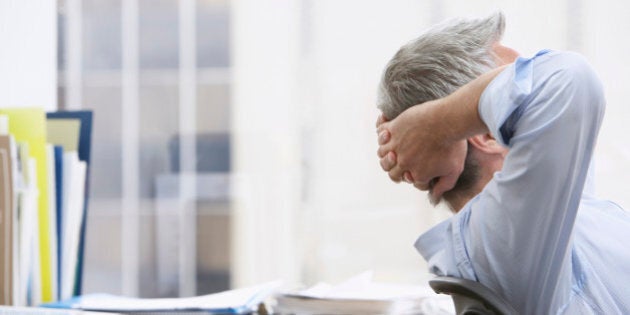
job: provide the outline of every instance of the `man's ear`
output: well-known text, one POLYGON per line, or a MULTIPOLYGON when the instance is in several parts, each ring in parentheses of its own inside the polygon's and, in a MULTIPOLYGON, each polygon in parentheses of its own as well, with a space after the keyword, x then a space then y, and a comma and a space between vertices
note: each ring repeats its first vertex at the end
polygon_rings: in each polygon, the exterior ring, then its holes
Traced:
POLYGON ((484 153, 489 154, 500 154, 505 155, 508 149, 503 146, 489 133, 484 133, 486 134, 481 134, 468 138, 468 142, 474 147, 478 150, 484 153))

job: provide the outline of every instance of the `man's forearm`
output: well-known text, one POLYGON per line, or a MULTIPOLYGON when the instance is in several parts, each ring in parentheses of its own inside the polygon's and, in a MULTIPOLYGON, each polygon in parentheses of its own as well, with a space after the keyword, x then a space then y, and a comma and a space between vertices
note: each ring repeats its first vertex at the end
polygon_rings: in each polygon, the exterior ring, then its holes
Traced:
POLYGON ((488 128, 481 118, 478 110, 480 97, 488 85, 499 73, 505 69, 505 65, 484 74, 460 88, 450 95, 439 100, 436 100, 434 105, 435 117, 439 121, 443 121, 443 127, 437 131, 444 132, 443 139, 450 141, 456 141, 468 138, 475 135, 489 132, 488 128))

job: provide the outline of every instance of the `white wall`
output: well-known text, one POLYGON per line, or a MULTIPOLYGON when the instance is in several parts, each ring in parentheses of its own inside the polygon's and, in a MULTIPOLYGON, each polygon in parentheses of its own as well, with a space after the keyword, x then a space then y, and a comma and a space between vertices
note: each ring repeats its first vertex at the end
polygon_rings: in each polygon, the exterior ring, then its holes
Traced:
POLYGON ((234 190, 232 241, 232 284, 238 286, 281 278, 290 281, 297 279, 299 266, 297 262, 294 218, 299 209, 300 186, 299 121, 296 115, 298 107, 294 92, 297 87, 296 76, 296 64, 297 14, 296 1, 286 0, 243 0, 232 2, 232 29, 233 75, 231 121, 234 190))
POLYGON ((42 107, 47 110, 55 110, 57 101, 57 23, 56 10, 57 0, 0 0, 0 107, 42 107))

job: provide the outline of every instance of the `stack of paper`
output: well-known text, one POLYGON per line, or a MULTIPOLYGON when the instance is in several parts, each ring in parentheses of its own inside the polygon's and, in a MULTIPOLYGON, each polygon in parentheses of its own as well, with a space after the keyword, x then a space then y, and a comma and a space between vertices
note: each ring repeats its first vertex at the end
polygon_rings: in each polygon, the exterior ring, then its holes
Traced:
POLYGON ((372 272, 366 272, 350 279, 336 286, 323 283, 299 292, 282 294, 276 297, 277 303, 273 311, 280 314, 342 314, 346 315, 363 314, 454 314, 454 309, 450 297, 436 294, 427 286, 401 285, 378 283, 372 282, 372 272))
POLYGON ((54 310, 47 308, 21 307, 16 307, 0 306, 0 315, 117 315, 113 313, 105 313, 89 312, 73 310, 54 310))
POLYGON ((79 309, 83 310, 128 313, 150 313, 197 312, 203 312, 207 314, 251 314, 261 302, 271 295, 282 283, 277 281, 260 285, 213 294, 186 298, 168 298, 146 299, 124 297, 104 294, 92 294, 56 303, 47 304, 46 307, 59 308, 79 309))

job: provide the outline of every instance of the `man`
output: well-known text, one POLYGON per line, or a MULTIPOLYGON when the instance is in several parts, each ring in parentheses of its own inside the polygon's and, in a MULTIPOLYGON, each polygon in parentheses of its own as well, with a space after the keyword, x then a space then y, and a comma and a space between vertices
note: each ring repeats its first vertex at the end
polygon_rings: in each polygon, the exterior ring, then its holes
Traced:
POLYGON ((531 58, 517 58, 516 52, 499 44, 504 26, 504 18, 500 13, 485 19, 458 21, 436 27, 401 49, 388 64, 381 83, 379 107, 384 115, 377 123, 381 166, 395 182, 404 180, 428 193, 434 204, 443 199, 456 214, 419 237, 415 245, 427 261, 432 272, 479 281, 507 299, 522 314, 630 314, 630 246, 626 244, 630 235, 630 215, 614 203, 597 199, 584 189, 592 154, 603 115, 605 102, 600 81, 582 56, 572 53, 543 51, 531 58))

